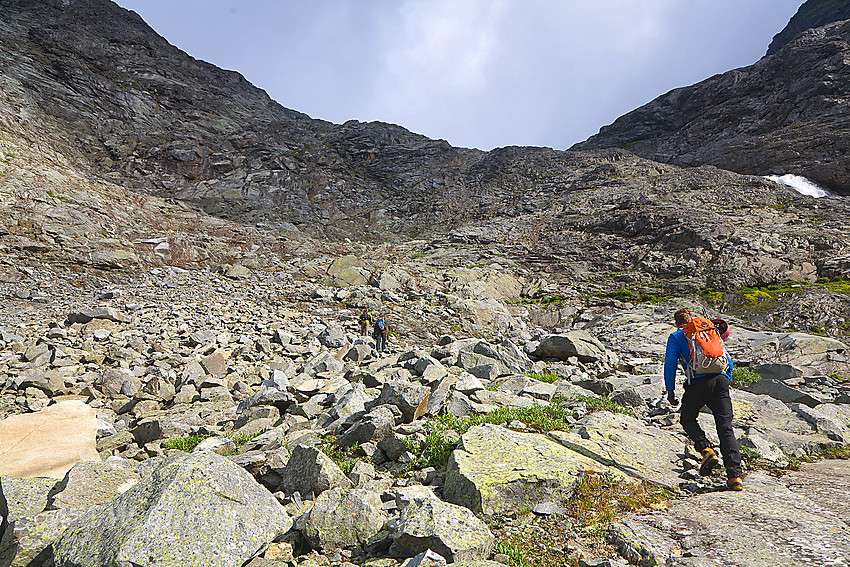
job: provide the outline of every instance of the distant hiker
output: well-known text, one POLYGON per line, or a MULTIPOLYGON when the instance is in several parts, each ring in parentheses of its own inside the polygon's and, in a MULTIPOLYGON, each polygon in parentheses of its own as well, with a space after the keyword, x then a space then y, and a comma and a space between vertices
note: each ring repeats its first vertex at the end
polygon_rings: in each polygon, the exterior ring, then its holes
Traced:
POLYGON ((375 322, 373 329, 373 337, 376 342, 376 350, 381 352, 387 347, 388 333, 388 323, 384 317, 379 317, 375 322))
POLYGON ((368 336, 368 330, 373 321, 372 316, 368 309, 364 308, 361 313, 359 317, 360 330, 360 334, 364 336, 368 336))
MULTIPOLYGON (((693 316, 688 309, 680 309, 673 315, 678 330, 670 335, 667 342, 664 366, 664 378, 668 401, 675 406, 675 381, 677 365, 680 361, 686 376, 682 401, 680 420, 684 430, 702 456, 702 461, 699 474, 706 477, 719 462, 716 454, 697 420, 700 409, 706 405, 713 413, 727 477, 727 487, 732 490, 742 490, 741 453, 732 427, 733 413, 729 387, 733 364, 713 323, 706 319, 693 316)), ((725 331, 728 337, 728 324, 725 331)))

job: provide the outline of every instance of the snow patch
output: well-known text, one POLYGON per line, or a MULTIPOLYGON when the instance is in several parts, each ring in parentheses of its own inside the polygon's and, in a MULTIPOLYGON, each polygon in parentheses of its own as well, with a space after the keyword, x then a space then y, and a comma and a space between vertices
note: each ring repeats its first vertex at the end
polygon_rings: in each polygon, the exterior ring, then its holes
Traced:
POLYGON ((819 198, 832 195, 831 193, 807 178, 800 176, 791 174, 787 174, 782 176, 774 176, 776 175, 765 176, 766 178, 779 183, 797 191, 802 194, 816 198, 819 198))

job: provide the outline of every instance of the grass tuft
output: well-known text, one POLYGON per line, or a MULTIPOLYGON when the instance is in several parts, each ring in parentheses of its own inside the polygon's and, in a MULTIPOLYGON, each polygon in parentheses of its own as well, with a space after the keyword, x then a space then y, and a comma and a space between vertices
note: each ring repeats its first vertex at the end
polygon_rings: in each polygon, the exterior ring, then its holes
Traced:
POLYGON ((731 374, 731 385, 738 388, 762 379, 762 377, 758 374, 746 367, 735 367, 731 374))
POLYGON ((162 443, 162 446, 167 449, 176 449, 185 452, 191 452, 204 440, 214 435, 210 434, 191 434, 186 436, 169 438, 162 443))

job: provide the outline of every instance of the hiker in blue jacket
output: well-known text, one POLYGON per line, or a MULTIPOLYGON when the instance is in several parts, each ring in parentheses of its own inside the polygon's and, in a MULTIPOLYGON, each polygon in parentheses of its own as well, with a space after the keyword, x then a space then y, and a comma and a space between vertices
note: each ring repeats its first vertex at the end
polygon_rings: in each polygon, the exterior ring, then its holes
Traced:
POLYGON ((387 346, 388 336, 389 331, 388 328, 388 323, 384 317, 380 317, 376 319, 373 330, 373 337, 376 342, 376 350, 380 352, 384 351, 387 346))
MULTIPOLYGON (((732 426, 733 412, 729 388, 733 366, 731 358, 727 353, 728 367, 724 373, 696 374, 685 381, 680 414, 680 422, 686 433, 702 456, 702 462, 698 473, 704 476, 709 475, 719 460, 697 419, 699 412, 703 406, 708 406, 714 416, 720 447, 727 476, 727 487, 732 490, 742 490, 742 474, 740 450, 732 426)), ((675 385, 676 369, 680 362, 687 377, 691 357, 689 345, 683 329, 694 318, 688 309, 680 309, 673 314, 677 330, 668 337, 664 366, 664 378, 668 401, 675 406, 677 402, 675 395, 675 385)))

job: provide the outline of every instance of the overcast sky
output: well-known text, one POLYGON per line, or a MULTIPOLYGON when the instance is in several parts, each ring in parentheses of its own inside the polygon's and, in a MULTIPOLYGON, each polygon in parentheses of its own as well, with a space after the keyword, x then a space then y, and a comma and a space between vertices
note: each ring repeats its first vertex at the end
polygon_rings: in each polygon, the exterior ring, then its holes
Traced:
POLYGON ((602 126, 673 88, 692 84, 717 73, 752 64, 763 56, 773 36, 784 26, 804 0, 192 0, 117 0, 119 5, 137 12, 162 36, 192 56, 241 73, 285 107, 340 124, 350 119, 390 122, 458 146, 486 149, 509 145, 534 145, 564 149, 594 134, 602 126))

